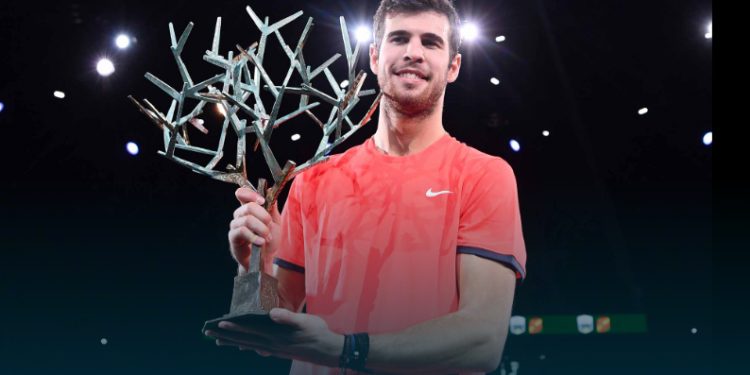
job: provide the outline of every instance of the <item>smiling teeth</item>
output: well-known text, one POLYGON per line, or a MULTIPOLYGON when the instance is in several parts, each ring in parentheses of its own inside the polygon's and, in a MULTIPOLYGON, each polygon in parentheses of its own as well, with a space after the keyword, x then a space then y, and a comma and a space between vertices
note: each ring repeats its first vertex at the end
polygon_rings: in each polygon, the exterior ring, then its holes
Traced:
POLYGON ((404 73, 400 75, 402 76, 402 77, 414 79, 420 79, 422 78, 413 73, 404 73))

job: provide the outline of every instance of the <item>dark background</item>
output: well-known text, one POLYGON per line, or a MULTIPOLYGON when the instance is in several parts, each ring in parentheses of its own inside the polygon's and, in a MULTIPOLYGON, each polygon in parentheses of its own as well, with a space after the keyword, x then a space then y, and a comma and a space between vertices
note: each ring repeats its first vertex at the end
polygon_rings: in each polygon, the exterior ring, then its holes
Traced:
MULTIPOLYGON (((528 255, 528 279, 518 287, 513 313, 523 316, 561 314, 646 314, 649 333, 627 335, 511 336, 506 344, 504 369, 511 360, 520 362, 519 373, 708 373, 712 363, 712 148, 702 144, 703 133, 712 130, 712 40, 703 37, 713 12, 711 1, 458 1, 460 15, 479 22, 484 39, 464 45, 462 75, 447 90, 444 123, 449 133, 463 142, 508 161, 516 172, 528 255), (516 154, 507 144, 512 137, 523 147, 516 154), (500 77, 499 87, 488 83, 491 76, 500 77), (644 117, 636 113, 641 106, 650 109, 644 117), (495 43, 495 35, 506 35, 506 42, 495 43)), ((183 56, 196 83, 219 72, 200 58, 210 44, 217 15, 223 17, 221 54, 238 43, 248 45, 260 36, 240 2, 121 2, 40 4, 13 0, 0 5, 0 74, 2 183, 0 187, 0 317, 4 323, 0 340, 0 373, 173 373, 285 372, 286 362, 216 347, 199 333, 203 321, 227 312, 235 267, 227 249, 226 231, 235 203, 233 186, 203 178, 157 155, 161 140, 160 133, 125 97, 149 98, 163 113, 169 106, 167 96, 142 77, 149 71, 176 88, 181 81, 169 48, 168 22, 174 22, 178 36, 189 21, 196 23, 183 56), (95 71, 96 59, 105 55, 113 60, 117 72, 103 79, 95 71), (138 39, 127 51, 117 51, 112 40, 122 30, 138 39), (127 141, 138 142, 142 153, 134 157, 124 151, 127 141), (67 93, 64 101, 53 97, 55 89, 67 93)), ((316 23, 304 53, 307 63, 315 67, 343 48, 337 18, 343 14, 350 26, 370 22, 378 2, 317 1, 313 2, 276 1, 250 4, 257 13, 275 21, 302 9, 305 16, 282 30, 287 43, 294 44, 308 16, 316 23)), ((303 120, 283 126, 273 136, 279 159, 304 160, 316 129, 303 120), (288 139, 292 133, 302 133, 304 147, 288 139)), ((337 151, 362 141, 375 132, 374 122, 337 151)), ((203 117, 214 133, 220 117, 211 109, 203 117)), ((358 66, 369 72, 363 51, 358 66)), ((364 88, 375 88, 374 78, 369 78, 364 88)), ((285 56, 275 66, 288 67, 285 56)), ((335 72, 346 69, 340 59, 335 72)))

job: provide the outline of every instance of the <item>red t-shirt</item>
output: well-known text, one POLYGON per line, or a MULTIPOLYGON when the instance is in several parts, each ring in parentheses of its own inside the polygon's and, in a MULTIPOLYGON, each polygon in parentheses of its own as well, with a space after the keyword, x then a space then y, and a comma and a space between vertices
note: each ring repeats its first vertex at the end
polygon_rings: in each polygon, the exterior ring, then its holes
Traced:
MULTIPOLYGON (((399 331, 418 323, 449 314, 458 309, 457 253, 469 253, 502 263, 515 270, 519 279, 525 276, 526 253, 522 232, 515 177, 511 168, 503 159, 480 152, 446 135, 419 153, 402 157, 386 155, 375 149, 373 138, 300 174, 293 182, 282 215, 282 236, 275 262, 278 266, 305 273, 306 311, 323 318, 335 333, 366 332, 373 334, 399 331)), ((292 373, 327 373, 326 368, 295 362, 292 373)))

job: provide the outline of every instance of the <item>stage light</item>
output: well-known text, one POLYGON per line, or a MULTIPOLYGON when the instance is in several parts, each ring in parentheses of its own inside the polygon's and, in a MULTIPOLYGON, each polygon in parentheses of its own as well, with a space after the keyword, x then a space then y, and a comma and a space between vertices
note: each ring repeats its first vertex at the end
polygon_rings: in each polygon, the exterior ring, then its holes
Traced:
POLYGON ((363 43, 367 42, 371 39, 372 35, 371 31, 368 27, 364 26, 360 26, 356 28, 355 32, 355 36, 357 40, 359 43, 363 43))
POLYGON ((494 77, 493 76, 490 80, 490 82, 494 85, 499 85, 500 81, 498 78, 494 77))
POLYGON ((461 30, 461 35, 463 40, 471 42, 477 39, 479 35, 479 30, 476 24, 472 23, 473 22, 469 22, 462 25, 461 30))
POLYGON ((349 83, 349 81, 347 80, 345 80, 340 83, 340 86, 342 89, 348 87, 349 83))
POLYGON ((709 146, 712 144, 712 131, 708 131, 710 132, 705 133, 703 137, 703 141, 704 145, 709 146))
POLYGON ((137 144, 133 142, 128 142, 126 146, 126 149, 128 153, 134 156, 138 154, 139 152, 139 148, 137 144))
POLYGON ((639 109, 638 114, 641 115, 646 115, 644 114, 648 113, 648 108, 644 107, 644 108, 639 109))
POLYGON ((66 95, 65 94, 64 92, 60 91, 54 91, 53 94, 53 96, 59 99, 64 99, 66 95))
POLYGON ((544 137, 548 137, 550 134, 550 132, 546 130, 545 129, 542 133, 542 134, 544 137))
POLYGON ((101 58, 97 64, 96 68, 98 73, 102 76, 108 76, 112 74, 115 70, 115 68, 113 64, 110 60, 106 58, 101 58))
POLYGON ((513 139, 511 139, 509 143, 512 150, 516 152, 519 152, 520 150, 520 146, 519 142, 513 139))
POLYGON ((506 39, 506 37, 502 35, 495 37, 495 41, 498 43, 504 42, 506 39))
POLYGON ((712 23, 711 21, 707 27, 707 33, 705 34, 705 38, 708 39, 712 39, 712 23))
POLYGON ((301 138, 300 134, 294 134, 291 136, 291 140, 293 141, 297 141, 301 139, 301 138))
POLYGON ((116 46, 120 49, 126 49, 130 46, 131 40, 129 36, 125 34, 120 34, 116 37, 115 42, 116 46))

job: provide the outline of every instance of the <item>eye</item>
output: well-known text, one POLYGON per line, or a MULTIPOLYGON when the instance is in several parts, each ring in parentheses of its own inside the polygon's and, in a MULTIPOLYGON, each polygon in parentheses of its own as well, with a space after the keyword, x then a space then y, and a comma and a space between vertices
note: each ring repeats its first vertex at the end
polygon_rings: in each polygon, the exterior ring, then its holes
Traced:
POLYGON ((401 44, 405 43, 409 40, 404 36, 395 36, 391 38, 391 42, 399 44, 401 44))
POLYGON ((432 38, 427 38, 422 40, 422 44, 426 47, 432 49, 440 48, 441 46, 440 42, 432 38))

